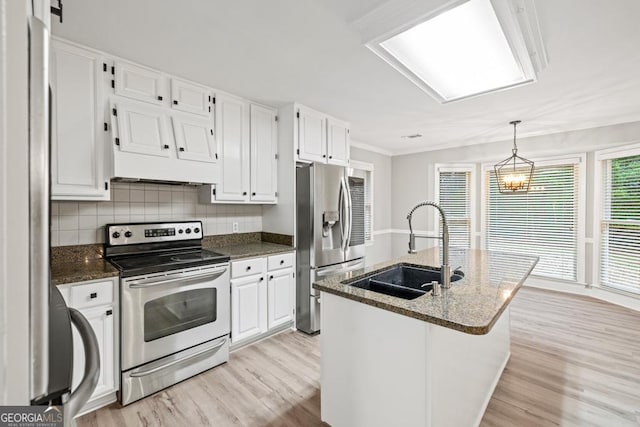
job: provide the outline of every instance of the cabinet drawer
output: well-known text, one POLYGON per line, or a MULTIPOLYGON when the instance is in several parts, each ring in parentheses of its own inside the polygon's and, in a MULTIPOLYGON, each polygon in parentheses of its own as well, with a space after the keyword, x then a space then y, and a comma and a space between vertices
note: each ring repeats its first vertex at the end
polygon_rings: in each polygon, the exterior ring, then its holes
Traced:
POLYGON ((72 307, 79 309, 113 303, 113 281, 105 281, 103 282, 97 282, 80 285, 71 286, 70 290, 72 307))
POLYGON ((231 265, 231 278, 236 278, 248 276, 258 274, 263 274, 266 270, 266 258, 253 258, 244 260, 237 261, 233 261, 231 265))
POLYGON ((284 268, 292 267, 294 263, 294 253, 286 253, 282 254, 273 255, 268 257, 268 270, 270 271, 279 269, 284 268))

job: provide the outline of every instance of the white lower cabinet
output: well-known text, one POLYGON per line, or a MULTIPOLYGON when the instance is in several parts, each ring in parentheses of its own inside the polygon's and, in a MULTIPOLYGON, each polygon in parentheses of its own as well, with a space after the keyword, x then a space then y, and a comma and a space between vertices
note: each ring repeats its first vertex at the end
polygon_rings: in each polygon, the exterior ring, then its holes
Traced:
POLYGON ((281 254, 236 261, 232 261, 231 298, 232 327, 231 336, 232 344, 245 343, 257 338, 261 338, 293 322, 295 305, 295 278, 292 266, 295 256, 293 252, 281 254))
POLYGON ((264 280, 264 275, 260 274, 239 279, 235 279, 231 281, 232 291, 232 342, 238 342, 258 335, 267 331, 267 295, 266 284, 264 280))
MULTIPOLYGON (((119 369, 118 328, 118 296, 117 278, 99 280, 60 285, 59 288, 68 306, 77 309, 90 323, 97 339, 100 358, 100 373, 98 383, 90 399, 80 412, 79 415, 86 413, 113 402, 117 399, 116 394, 119 388, 118 373, 119 369)), ((76 329, 73 327, 73 363, 72 390, 76 389, 84 373, 85 356, 82 341, 76 329)))
POLYGON ((267 323, 268 329, 272 329, 289 322, 293 320, 293 306, 294 308, 293 298, 294 294, 293 289, 294 278, 292 268, 285 268, 287 269, 278 270, 274 272, 270 272, 267 284, 268 286, 268 301, 267 305, 268 319, 267 323))
MULTIPOLYGON (((98 382, 92 398, 104 395, 117 390, 116 383, 116 375, 114 371, 114 317, 112 308, 95 308, 81 311, 91 325, 96 336, 99 348, 100 358, 100 374, 98 382)), ((74 352, 72 390, 77 388, 83 375, 85 363, 84 351, 81 338, 75 328, 73 330, 73 347, 74 352)))

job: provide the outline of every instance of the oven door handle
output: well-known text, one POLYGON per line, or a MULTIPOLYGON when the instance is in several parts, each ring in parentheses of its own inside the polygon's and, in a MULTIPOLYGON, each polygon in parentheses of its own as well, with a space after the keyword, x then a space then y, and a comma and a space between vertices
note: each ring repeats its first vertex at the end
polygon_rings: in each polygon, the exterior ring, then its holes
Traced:
POLYGON ((144 377, 163 370, 170 367, 175 365, 189 360, 222 347, 226 342, 228 338, 224 338, 222 341, 213 346, 199 351, 179 359, 174 360, 160 366, 154 367, 150 369, 133 372, 128 377, 138 378, 136 377, 144 377))
POLYGON ((127 286, 132 289, 153 287, 172 283, 180 281, 189 281, 195 279, 209 278, 214 279, 219 277, 227 271, 227 267, 216 270, 212 270, 204 274, 184 276, 177 277, 165 280, 161 280, 149 279, 141 281, 133 281, 129 282, 127 286))

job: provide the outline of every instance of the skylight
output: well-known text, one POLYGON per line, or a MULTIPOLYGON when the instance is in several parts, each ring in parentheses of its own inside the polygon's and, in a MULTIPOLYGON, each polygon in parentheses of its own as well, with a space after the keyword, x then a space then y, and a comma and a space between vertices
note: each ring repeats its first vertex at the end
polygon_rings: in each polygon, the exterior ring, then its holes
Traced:
POLYGON ((382 49, 371 48, 417 84, 429 92, 441 102, 447 102, 536 81, 535 75, 526 51, 518 56, 515 47, 510 44, 490 0, 470 0, 378 43, 382 49))

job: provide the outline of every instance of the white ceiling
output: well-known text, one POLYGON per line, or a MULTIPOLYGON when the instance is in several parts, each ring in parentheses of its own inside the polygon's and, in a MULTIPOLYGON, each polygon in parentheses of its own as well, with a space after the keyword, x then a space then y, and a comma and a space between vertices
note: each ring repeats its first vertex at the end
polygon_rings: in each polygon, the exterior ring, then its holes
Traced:
MULTIPOLYGON (((538 17, 550 64, 532 85, 443 105, 415 86, 364 46, 354 22, 387 0, 172 0, 64 0, 64 24, 53 24, 53 34, 267 104, 277 106, 296 101, 351 122, 352 138, 393 153, 400 153, 476 144, 511 138, 510 120, 522 119, 519 136, 546 134, 640 120, 640 3, 636 0, 537 0, 538 17), (400 136, 421 133, 423 138, 408 140, 400 136)), ((445 4, 444 0, 429 0, 433 4, 445 4)))

